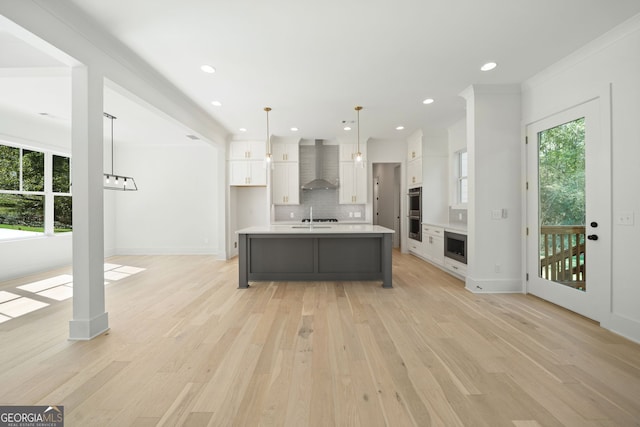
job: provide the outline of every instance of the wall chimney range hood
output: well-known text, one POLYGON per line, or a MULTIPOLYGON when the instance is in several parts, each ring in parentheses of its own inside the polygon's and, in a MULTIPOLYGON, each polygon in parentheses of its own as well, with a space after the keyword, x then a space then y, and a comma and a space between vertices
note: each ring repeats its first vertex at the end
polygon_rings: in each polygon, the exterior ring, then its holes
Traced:
POLYGON ((324 174, 327 169, 325 165, 325 149, 322 140, 315 140, 314 148, 315 168, 315 175, 314 179, 300 186, 302 190, 321 190, 338 189, 338 184, 337 186, 338 179, 335 184, 324 178, 324 174))

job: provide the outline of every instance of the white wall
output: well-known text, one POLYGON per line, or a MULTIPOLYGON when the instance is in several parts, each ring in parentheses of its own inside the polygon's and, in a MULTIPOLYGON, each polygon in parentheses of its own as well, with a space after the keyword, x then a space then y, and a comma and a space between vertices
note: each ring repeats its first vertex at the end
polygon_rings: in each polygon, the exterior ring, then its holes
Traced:
MULTIPOLYGON (((72 239, 70 233, 65 235, 45 236, 15 240, 0 240, 0 281, 59 267, 69 265, 72 258, 72 239)), ((69 155, 70 128, 62 123, 51 118, 37 115, 29 115, 13 111, 2 110, 0 114, 0 142, 19 145, 35 149, 51 150, 60 154, 69 155)), ((54 84, 64 84, 64 78, 53 80, 54 84)))
POLYGON ((224 235, 219 235, 218 223, 222 220, 217 206, 225 199, 217 183, 217 168, 219 153, 216 148, 203 142, 183 142, 173 145, 137 145, 128 147, 124 144, 115 145, 117 172, 124 175, 133 176, 139 189, 137 192, 115 192, 116 253, 121 254, 212 254, 219 255, 223 252, 224 235))
POLYGON ((640 238, 640 193, 637 186, 640 181, 640 170, 637 166, 640 153, 640 14, 631 20, 531 79, 523 84, 523 124, 527 124, 581 102, 598 88, 611 84, 612 96, 612 190, 612 210, 613 214, 611 255, 612 261, 611 293, 612 303, 610 308, 605 307, 608 314, 602 322, 602 326, 640 342, 640 288, 636 265, 638 261, 638 242, 640 238), (634 212, 635 222, 630 226, 616 224, 616 214, 622 212, 634 212))
POLYGON ((467 139, 469 190, 468 205, 468 233, 467 248, 468 252, 466 288, 474 292, 522 292, 522 221, 521 200, 522 188, 520 167, 521 153, 520 110, 520 87, 512 85, 474 85, 463 92, 462 96, 467 100, 467 139), (507 217, 492 218, 492 211, 507 211, 507 217))

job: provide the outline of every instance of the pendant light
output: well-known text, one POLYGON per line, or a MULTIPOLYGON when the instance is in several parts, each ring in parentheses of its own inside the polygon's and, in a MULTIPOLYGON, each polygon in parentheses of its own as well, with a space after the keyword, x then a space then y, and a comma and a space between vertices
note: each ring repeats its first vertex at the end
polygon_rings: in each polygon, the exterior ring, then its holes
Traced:
POLYGON ((131 177, 114 174, 114 147, 113 128, 114 120, 118 118, 105 112, 102 114, 111 121, 111 169, 110 173, 104 173, 104 183, 103 188, 108 190, 131 191, 137 191, 138 189, 134 179, 131 177))
POLYGON ((272 109, 269 107, 265 107, 264 110, 266 113, 266 149, 267 153, 266 154, 265 160, 268 164, 272 160, 271 145, 269 127, 269 113, 272 109))
POLYGON ((362 106, 356 106, 355 109, 357 113, 357 151, 355 156, 355 160, 357 163, 361 163, 363 159, 362 154, 360 150, 360 110, 364 109, 363 108, 362 106))

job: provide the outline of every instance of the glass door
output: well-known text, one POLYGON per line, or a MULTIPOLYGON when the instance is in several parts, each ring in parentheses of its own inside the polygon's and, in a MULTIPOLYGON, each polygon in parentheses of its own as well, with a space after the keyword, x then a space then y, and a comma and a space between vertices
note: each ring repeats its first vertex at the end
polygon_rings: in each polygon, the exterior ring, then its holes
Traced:
POLYGON ((527 199, 528 229, 527 251, 528 291, 543 298, 593 319, 599 320, 603 302, 602 297, 610 283, 609 228, 610 189, 600 182, 607 182, 609 149, 601 137, 600 127, 599 100, 593 100, 530 125, 527 129, 528 187, 527 199))

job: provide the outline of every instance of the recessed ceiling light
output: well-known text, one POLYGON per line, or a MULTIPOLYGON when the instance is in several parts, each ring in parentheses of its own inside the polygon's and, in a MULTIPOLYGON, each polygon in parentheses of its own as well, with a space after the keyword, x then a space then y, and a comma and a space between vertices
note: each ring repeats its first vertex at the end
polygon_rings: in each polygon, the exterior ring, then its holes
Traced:
POLYGON ((404 130, 404 126, 398 126, 394 129, 399 130, 404 130))
POLYGON ((299 129, 296 127, 291 127, 290 130, 294 132, 297 132, 299 129))
POLYGON ((347 126, 345 126, 344 129, 346 131, 350 131, 351 129, 351 127, 347 126))
POLYGON ((222 103, 219 101, 213 101, 210 103, 214 106, 218 107, 222 106, 222 103))
POLYGON ((248 130, 245 128, 239 128, 239 131, 241 132, 245 132, 248 130))
POLYGON ((206 73, 210 73, 211 74, 216 72, 216 69, 213 67, 209 65, 203 65, 200 67, 202 71, 206 73))
POLYGON ((489 71, 494 69, 497 65, 497 63, 493 62, 490 62, 486 63, 480 68, 482 72, 483 71, 489 71))
POLYGON ((434 101, 434 99, 430 98, 426 98, 428 99, 423 100, 423 104, 427 104, 425 105, 432 104, 434 101))

